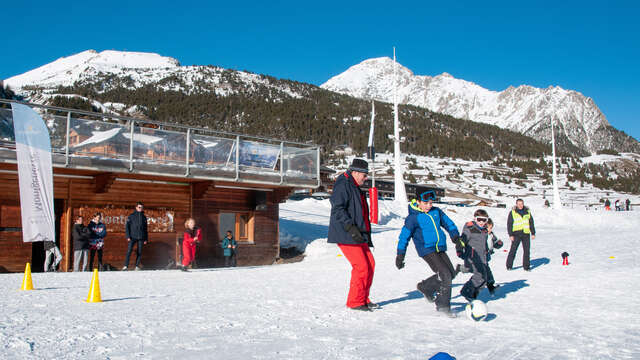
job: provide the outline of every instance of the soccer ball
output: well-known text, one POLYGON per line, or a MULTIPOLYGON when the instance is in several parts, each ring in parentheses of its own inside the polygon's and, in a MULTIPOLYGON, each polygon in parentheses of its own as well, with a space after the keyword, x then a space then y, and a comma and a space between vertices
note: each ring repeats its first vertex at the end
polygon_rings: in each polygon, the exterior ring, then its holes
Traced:
POLYGON ((488 310, 486 305, 483 301, 479 300, 473 300, 471 303, 466 305, 465 311, 468 318, 475 321, 481 321, 485 320, 488 314, 488 310))

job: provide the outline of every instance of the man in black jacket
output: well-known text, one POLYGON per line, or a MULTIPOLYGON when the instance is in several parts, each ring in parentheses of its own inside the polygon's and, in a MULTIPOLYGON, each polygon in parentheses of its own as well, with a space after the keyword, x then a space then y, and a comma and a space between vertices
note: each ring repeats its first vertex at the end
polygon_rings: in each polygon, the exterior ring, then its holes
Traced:
POLYGON ((348 170, 337 178, 330 201, 332 205, 328 236, 328 243, 336 243, 352 266, 349 294, 347 300, 347 307, 355 310, 368 311, 379 306, 369 300, 369 294, 373 278, 375 266, 375 261, 369 247, 373 246, 371 240, 371 227, 369 217, 369 210, 366 198, 360 187, 366 179, 368 174, 368 164, 365 160, 355 158, 348 170))
POLYGON ((507 257, 506 266, 507 270, 511 270, 512 268, 515 255, 520 244, 522 241, 523 247, 523 269, 526 271, 530 271, 530 239, 535 239, 535 233, 534 221, 529 209, 524 206, 524 201, 521 199, 517 199, 516 205, 511 211, 508 216, 507 223, 507 228, 511 242, 510 250, 507 257))
POLYGON ((135 270, 140 270, 140 264, 143 244, 146 245, 148 241, 147 223, 147 219, 143 211, 144 207, 142 203, 138 201, 135 211, 129 215, 126 221, 125 230, 128 243, 128 247, 125 259, 125 263, 122 270, 127 270, 131 254, 134 244, 137 244, 136 253, 136 259, 135 270))
POLYGON ((73 271, 75 272, 80 271, 80 262, 83 258, 82 271, 86 271, 87 267, 89 251, 89 247, 90 233, 89 229, 83 224, 83 216, 77 216, 76 220, 72 230, 72 234, 74 253, 73 271))

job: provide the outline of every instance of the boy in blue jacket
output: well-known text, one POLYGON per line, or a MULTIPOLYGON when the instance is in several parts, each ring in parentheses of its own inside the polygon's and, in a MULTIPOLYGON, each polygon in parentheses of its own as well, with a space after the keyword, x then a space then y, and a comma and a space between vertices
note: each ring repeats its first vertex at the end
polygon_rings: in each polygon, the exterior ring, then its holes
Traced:
POLYGON ((418 195, 409 203, 409 213, 400 234, 397 248, 396 267, 401 270, 404 266, 404 259, 409 241, 413 240, 418 255, 423 258, 436 274, 418 283, 417 288, 429 302, 435 302, 437 311, 441 312, 450 317, 456 317, 450 310, 451 288, 451 282, 455 274, 454 268, 446 252, 446 238, 442 226, 448 232, 453 242, 459 241, 459 234, 456 226, 453 222, 441 209, 433 206, 433 202, 436 198, 434 191, 427 191, 418 195))

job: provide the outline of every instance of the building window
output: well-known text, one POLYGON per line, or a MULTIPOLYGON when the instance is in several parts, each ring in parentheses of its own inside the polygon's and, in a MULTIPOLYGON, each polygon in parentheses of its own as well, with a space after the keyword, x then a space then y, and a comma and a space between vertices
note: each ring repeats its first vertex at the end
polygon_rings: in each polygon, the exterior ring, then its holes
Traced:
POLYGON ((220 213, 219 218, 219 231, 220 239, 223 239, 226 235, 226 231, 231 230, 235 239, 239 242, 250 243, 254 243, 254 217, 253 212, 242 212, 240 213, 220 213))

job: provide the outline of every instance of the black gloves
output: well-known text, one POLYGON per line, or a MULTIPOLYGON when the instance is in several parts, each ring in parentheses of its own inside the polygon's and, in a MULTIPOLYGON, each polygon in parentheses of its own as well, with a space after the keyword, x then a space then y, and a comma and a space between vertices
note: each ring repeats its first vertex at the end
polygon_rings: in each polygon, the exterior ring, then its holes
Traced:
POLYGON ((498 240, 498 241, 494 243, 494 247, 495 249, 499 249, 503 246, 503 242, 500 240, 498 240))
POLYGON ((395 264, 398 270, 403 268, 405 264, 404 263, 405 254, 398 254, 396 257, 395 264))
POLYGON ((456 254, 459 258, 463 258, 464 254, 465 243, 464 242, 462 238, 463 237, 457 236, 451 240, 454 242, 456 250, 456 254))
POLYGON ((365 240, 362 235, 362 234, 356 225, 350 224, 345 229, 347 232, 352 238, 354 242, 358 244, 366 242, 365 241, 365 240))

